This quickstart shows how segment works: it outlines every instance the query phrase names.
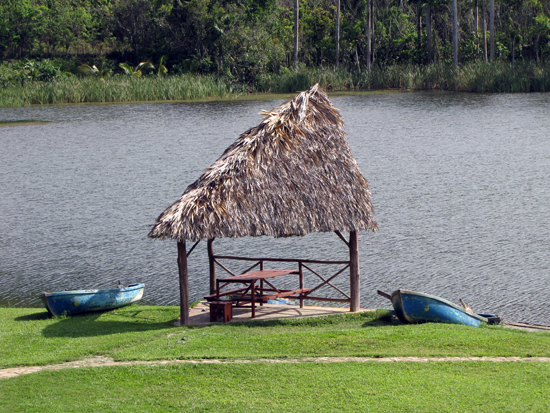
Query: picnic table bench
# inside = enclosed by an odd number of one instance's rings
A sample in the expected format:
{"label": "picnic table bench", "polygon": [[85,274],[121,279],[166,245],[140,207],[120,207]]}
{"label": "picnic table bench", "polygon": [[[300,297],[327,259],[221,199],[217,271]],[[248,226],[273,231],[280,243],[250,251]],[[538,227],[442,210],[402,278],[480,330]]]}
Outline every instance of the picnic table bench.
{"label": "picnic table bench", "polygon": [[[260,305],[272,299],[297,296],[302,302],[305,295],[310,292],[310,288],[304,288],[301,286],[297,289],[279,289],[267,280],[274,278],[287,275],[298,275],[301,273],[296,270],[265,269],[239,275],[221,278],[216,280],[216,293],[203,297],[208,301],[212,303],[219,303],[230,300],[237,307],[250,307],[253,319],[255,316],[255,310],[257,301]],[[243,283],[245,287],[226,290],[221,289],[232,283]],[[227,318],[228,317],[224,317],[224,322]],[[255,284],[259,281],[259,285]]]}

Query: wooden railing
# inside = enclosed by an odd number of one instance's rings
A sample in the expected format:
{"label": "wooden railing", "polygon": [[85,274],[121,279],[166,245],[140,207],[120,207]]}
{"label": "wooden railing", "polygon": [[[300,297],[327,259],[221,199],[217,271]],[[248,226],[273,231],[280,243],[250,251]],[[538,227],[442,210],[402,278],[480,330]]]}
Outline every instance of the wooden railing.
{"label": "wooden railing", "polygon": [[[299,259],[275,258],[261,258],[221,255],[214,255],[212,249],[211,242],[209,242],[210,280],[210,288],[211,294],[215,294],[216,284],[216,273],[215,271],[216,265],[232,276],[238,275],[221,262],[221,260],[247,261],[254,262],[252,266],[248,267],[242,274],[249,272],[258,267],[262,271],[264,268],[264,263],[268,262],[289,263],[298,263],[300,289],[304,288],[304,270],[306,270],[320,279],[321,283],[313,287],[309,287],[310,291],[305,297],[306,300],[346,303],[351,303],[351,296],[340,288],[332,283],[334,279],[345,271],[350,267],[350,261],[337,261],[321,260]],[[311,268],[311,264],[338,265],[345,265],[335,273],[327,278],[323,276]],[[332,288],[345,298],[319,297],[311,294],[325,286]]]}

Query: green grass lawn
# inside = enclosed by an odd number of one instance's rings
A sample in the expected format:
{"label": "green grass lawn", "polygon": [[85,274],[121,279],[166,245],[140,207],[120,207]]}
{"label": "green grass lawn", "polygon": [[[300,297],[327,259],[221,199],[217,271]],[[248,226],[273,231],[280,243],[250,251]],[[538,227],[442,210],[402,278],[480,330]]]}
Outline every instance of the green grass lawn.
{"label": "green grass lawn", "polygon": [[385,319],[386,312],[347,313],[315,318],[275,320],[212,325],[205,327],[172,327],[171,323],[178,317],[178,307],[153,307],[135,305],[108,312],[62,318],[49,318],[44,309],[0,308],[0,342],[0,368],[28,365],[42,365],[76,360],[91,356],[109,356],[117,360],[197,359],[208,358],[241,359],[318,357],[327,356],[381,357],[394,356],[489,356],[550,357],[550,333],[534,333],[494,326],[475,328],[457,325],[439,324],[405,325]]}
{"label": "green grass lawn", "polygon": [[[398,411],[549,411],[548,384],[550,380],[550,362],[383,362],[364,362],[326,363],[307,362],[289,363],[140,365],[52,370],[0,380],[0,412],[38,411],[65,412],[76,411],[115,412],[220,411],[224,412],[257,411],[283,412]],[[550,357],[550,333],[522,331],[495,326],[473,327],[441,324],[403,325],[387,317],[387,312],[347,313],[315,318],[220,324],[203,327],[171,327],[179,312],[178,307],[152,307],[134,305],[113,311],[74,317],[49,318],[43,309],[0,308],[0,368],[51,364],[94,356],[106,356],[120,360],[200,359],[254,360],[317,357],[464,356],[495,356]]]}
{"label": "green grass lawn", "polygon": [[373,314],[364,313],[357,316],[350,315],[330,316],[331,322],[323,320],[317,325],[302,325],[298,322],[285,322],[264,326],[254,326],[250,324],[234,325],[217,325],[200,329],[188,329],[175,336],[164,336],[115,351],[113,355],[116,360],[139,360],[205,358],[224,358],[235,359],[322,357],[382,357],[413,356],[431,357],[448,356],[518,356],[523,357],[550,356],[550,334],[546,333],[531,335],[527,332],[498,327],[476,328],[444,324],[396,325],[373,320]]}
{"label": "green grass lawn", "polygon": [[162,337],[173,331],[170,322],[177,318],[178,307],[151,307],[131,306],[105,313],[93,313],[89,315],[63,318],[50,318],[45,310],[39,309],[0,308],[0,368],[22,365],[43,365],[75,360],[96,355],[108,355],[127,346],[135,345]]}
{"label": "green grass lawn", "polygon": [[548,393],[549,363],[499,363],[487,362],[415,363],[349,362],[345,363],[332,363],[197,365],[176,365],[87,368],[56,371],[47,371],[0,381],[0,412],[251,412],[499,412],[547,412],[550,408]]}

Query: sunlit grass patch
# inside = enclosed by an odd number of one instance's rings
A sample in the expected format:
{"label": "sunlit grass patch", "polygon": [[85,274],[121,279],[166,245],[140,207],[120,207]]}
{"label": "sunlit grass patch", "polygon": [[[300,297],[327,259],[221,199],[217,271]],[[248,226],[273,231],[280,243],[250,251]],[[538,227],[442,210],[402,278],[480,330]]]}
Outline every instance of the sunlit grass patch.
{"label": "sunlit grass patch", "polygon": [[358,313],[347,313],[321,317],[219,324],[202,327],[173,327],[171,323],[178,317],[179,307],[153,307],[133,305],[112,311],[72,317],[49,318],[45,309],[0,308],[0,342],[0,368],[17,366],[52,364],[96,356],[107,356],[119,360],[204,359],[247,359],[325,357],[389,357],[406,356],[429,357],[511,356],[524,357],[550,357],[550,333],[536,333],[491,326],[478,328],[443,324],[403,325],[394,320],[388,320],[386,311]]}
{"label": "sunlit grass patch", "polygon": [[103,313],[91,313],[83,316],[50,318],[46,309],[0,308],[0,343],[0,368],[22,365],[43,365],[75,360],[85,357],[108,354],[112,350],[149,340],[165,334],[172,329],[170,322],[177,318],[178,307],[149,307],[134,305]]}
{"label": "sunlit grass patch", "polygon": [[52,411],[67,412],[95,411],[108,412],[165,412],[169,411],[270,412],[397,412],[405,411],[426,412],[484,412],[549,411],[550,401],[546,395],[547,379],[550,374],[550,363],[506,362],[466,362],[392,363],[372,362],[270,364],[261,362],[256,364],[133,366],[72,369],[57,371],[47,371],[0,381],[0,410],[14,412]]}

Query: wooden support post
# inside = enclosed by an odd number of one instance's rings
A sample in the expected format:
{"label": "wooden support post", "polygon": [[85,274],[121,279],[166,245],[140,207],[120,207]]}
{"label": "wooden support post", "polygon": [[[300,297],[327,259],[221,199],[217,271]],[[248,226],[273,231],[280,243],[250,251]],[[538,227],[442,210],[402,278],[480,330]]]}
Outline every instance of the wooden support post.
{"label": "wooden support post", "polygon": [[[299,288],[302,289],[304,288],[304,281],[303,266],[302,262],[299,262]],[[300,308],[303,308],[304,306],[304,302],[303,293],[300,293]]]}
{"label": "wooden support post", "polygon": [[189,288],[188,275],[187,258],[186,245],[185,241],[178,241],[177,245],[178,253],[178,261],[180,294],[180,316],[179,325],[189,325]]}
{"label": "wooden support post", "polygon": [[252,281],[251,284],[251,306],[252,318],[256,317],[255,316],[255,281]]}
{"label": "wooden support post", "polygon": [[[264,284],[264,280],[262,278],[260,281],[260,288],[258,296],[260,297],[264,295],[264,288],[265,288]],[[260,306],[263,306],[263,300],[260,300]]]}
{"label": "wooden support post", "polygon": [[[259,294],[263,295],[264,284],[264,280],[262,279],[260,282],[260,287],[261,293]],[[264,262],[262,259],[260,262],[260,270],[263,271],[264,269]],[[263,306],[263,300],[260,301],[260,306]]]}
{"label": "wooden support post", "polygon": [[351,312],[355,312],[359,311],[360,307],[360,277],[358,249],[358,231],[351,231],[350,234],[349,248],[350,252],[350,297],[351,295],[350,310]]}
{"label": "wooden support post", "polygon": [[210,285],[210,294],[212,294],[216,293],[216,280],[215,265],[213,247],[213,243],[214,239],[209,239],[207,242],[207,247],[209,262]]}

